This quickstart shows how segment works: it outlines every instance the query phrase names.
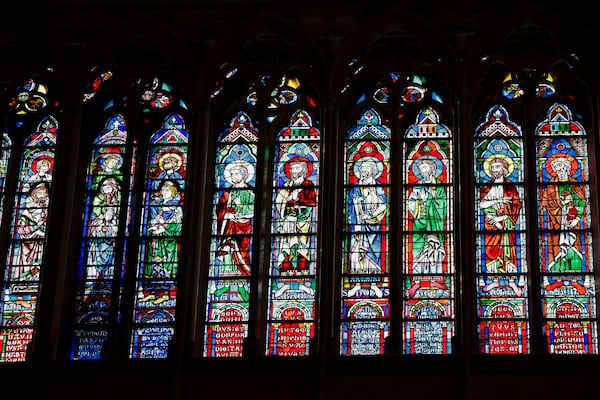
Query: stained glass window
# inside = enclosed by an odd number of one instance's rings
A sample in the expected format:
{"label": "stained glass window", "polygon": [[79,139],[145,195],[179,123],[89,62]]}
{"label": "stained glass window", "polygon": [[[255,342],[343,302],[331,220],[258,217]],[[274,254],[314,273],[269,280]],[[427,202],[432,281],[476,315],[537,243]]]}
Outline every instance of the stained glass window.
{"label": "stained glass window", "polygon": [[[420,60],[405,62],[375,40],[373,54],[359,50],[370,62],[349,61],[346,77],[323,77],[322,87],[341,89],[321,106],[299,67],[279,72],[264,56],[278,62],[296,49],[295,45],[273,54],[274,36],[268,35],[255,54],[244,53],[245,66],[225,66],[196,130],[207,135],[193,145],[198,162],[188,162],[188,108],[174,93],[172,85],[157,77],[147,82],[113,72],[113,68],[92,68],[93,78],[77,96],[83,107],[81,130],[73,118],[69,134],[78,136],[64,153],[57,152],[58,120],[55,113],[42,112],[54,104],[45,84],[31,78],[10,102],[10,114],[0,150],[1,279],[0,318],[0,362],[28,361],[32,347],[36,349],[34,360],[68,358],[76,360],[173,358],[172,343],[179,344],[177,358],[191,347],[191,357],[306,357],[319,350],[344,356],[482,353],[486,362],[501,354],[598,355],[597,289],[594,255],[598,221],[596,157],[588,152],[597,144],[592,123],[597,113],[587,90],[572,91],[562,75],[528,68],[508,73],[505,64],[493,67],[495,94],[487,81],[468,89],[485,91],[482,104],[458,98],[468,84],[441,83],[449,60],[439,59],[413,71]],[[68,226],[53,228],[50,199],[65,186],[69,190],[59,198],[79,194],[75,216],[64,213]],[[67,164],[82,167],[76,174],[55,172],[61,154],[70,153]],[[195,200],[194,220],[207,224],[185,232],[189,199]],[[396,45],[412,34],[382,32],[381,39]],[[67,340],[63,340],[63,318],[72,318]],[[36,336],[35,325],[39,323],[51,337]],[[117,57],[120,63],[135,57],[134,51]],[[62,245],[54,253],[51,230]],[[327,110],[328,124],[323,124],[319,106]],[[417,57],[422,47],[408,43]],[[181,343],[173,341],[182,325]],[[63,296],[71,308],[63,311]],[[63,272],[72,273],[62,285]],[[191,319],[177,322],[176,315]]]}
{"label": "stained glass window", "polygon": [[403,332],[404,354],[452,354],[452,339],[454,335],[455,303],[454,239],[453,235],[454,213],[453,168],[454,160],[452,136],[449,128],[440,123],[440,117],[437,111],[430,107],[426,107],[418,114],[414,125],[410,126],[405,133],[404,160],[404,181],[405,185],[404,212],[405,229],[403,245],[404,251],[404,263]]}
{"label": "stained glass window", "polygon": [[[584,127],[586,106],[578,97],[584,97],[585,83],[572,78],[573,65],[558,63],[552,73],[527,70],[522,73],[505,73],[499,104],[490,107],[484,120],[475,131],[474,151],[475,179],[476,280],[478,308],[479,348],[482,353],[497,354],[549,353],[554,354],[598,354],[596,302],[593,260],[591,192],[587,133]],[[513,107],[513,102],[518,98],[537,110],[531,134],[525,133],[521,127],[526,120],[521,107]],[[576,106],[581,114],[572,114],[570,106]],[[509,110],[519,117],[519,122],[509,114]],[[507,91],[507,83],[518,91]],[[534,337],[544,338],[544,342],[534,341]]]}
{"label": "stained glass window", "polygon": [[518,75],[516,74],[508,73],[504,79],[502,91],[502,95],[507,99],[512,100],[517,99],[524,95],[524,90],[521,85],[518,79]]}
{"label": "stained glass window", "polygon": [[475,133],[474,168],[476,186],[475,193],[476,268],[478,323],[480,352],[490,354],[521,354],[530,352],[530,337],[528,311],[528,284],[526,254],[524,167],[523,141],[521,128],[511,120],[505,108],[497,104],[489,110],[484,122],[478,126]]}
{"label": "stained glass window", "polygon": [[454,167],[453,139],[450,128],[442,123],[443,97],[438,90],[439,82],[431,81],[426,69],[417,73],[395,71],[382,74],[353,59],[348,66],[348,84],[341,90],[346,100],[354,99],[357,106],[363,107],[359,117],[346,133],[344,148],[344,214],[341,281],[340,355],[375,355],[393,352],[399,347],[404,354],[449,354],[453,352],[452,343],[456,328],[456,278],[454,244]]}
{"label": "stained glass window", "polygon": [[[212,207],[212,220],[207,289],[206,320],[204,335],[204,355],[210,357],[240,357],[252,350],[271,356],[306,356],[310,354],[316,326],[318,263],[317,239],[321,136],[315,116],[316,103],[303,73],[294,68],[278,76],[249,74],[249,70],[226,64],[221,78],[212,94],[214,104],[232,99],[236,111],[217,137]],[[252,321],[264,315],[266,326],[259,334],[250,334]],[[264,222],[256,214],[266,203],[272,208]],[[268,236],[258,237],[257,232],[268,231]],[[233,88],[245,87],[243,92],[227,90]],[[246,346],[250,339],[252,346]]]}
{"label": "stained glass window", "polygon": [[255,212],[257,154],[258,134],[247,114],[240,112],[235,116],[226,130],[220,135],[215,168],[212,233],[207,304],[207,322],[205,330],[205,356],[215,356],[238,357],[242,355],[243,341],[247,337],[249,318],[250,279],[253,268],[252,255]]}
{"label": "stained glass window", "polygon": [[[91,100],[95,96],[102,85],[113,76],[113,72],[109,70],[100,73],[96,73],[92,81],[87,85],[86,90],[83,96],[83,101],[85,102]],[[92,68],[92,72],[97,72],[97,67]]]}
{"label": "stained glass window", "polygon": [[71,355],[71,359],[97,359],[102,357],[102,349],[108,338],[109,330],[121,317],[120,313],[121,291],[113,289],[122,287],[123,283],[126,241],[121,241],[119,232],[125,232],[124,237],[128,238],[128,226],[131,219],[131,210],[128,206],[131,202],[129,189],[133,186],[132,176],[128,182],[124,179],[129,175],[123,173],[123,168],[134,163],[124,161],[128,158],[126,122],[122,115],[116,114],[107,121],[105,129],[95,138],[88,163],[87,174],[85,183],[87,190],[83,220],[83,237],[80,256],[75,312],[75,327]]}
{"label": "stained glass window", "polygon": [[549,108],[545,119],[539,122],[535,130],[536,138],[536,163],[539,234],[538,238],[540,267],[543,332],[547,338],[548,350],[551,354],[598,354],[598,345],[596,315],[594,268],[592,245],[588,147],[586,132],[581,122],[574,119],[570,110],[565,104],[555,103]]}
{"label": "stained glass window", "polygon": [[273,180],[272,242],[269,284],[269,301],[267,319],[267,354],[281,356],[302,356],[310,354],[310,341],[314,335],[317,294],[317,275],[318,271],[317,246],[320,157],[320,133],[314,125],[311,115],[305,110],[298,110],[292,116],[288,125],[278,133],[275,154]]}
{"label": "stained glass window", "polygon": [[[19,116],[34,115],[48,108],[49,100],[48,94],[49,88],[45,82],[33,78],[27,80],[24,84],[19,87],[17,96],[10,100],[9,106],[12,112]],[[21,119],[16,123],[19,128],[22,124]],[[49,72],[53,72],[51,68],[48,68]]]}
{"label": "stained glass window", "polygon": [[[3,297],[1,304],[0,341],[0,360],[7,362],[26,361],[28,353],[28,347],[32,343],[40,288],[40,276],[43,265],[45,251],[49,204],[52,190],[55,152],[58,129],[58,123],[54,117],[47,116],[39,124],[37,130],[25,140],[21,156],[18,186],[10,231],[9,249],[4,277]],[[24,101],[25,106],[30,108],[31,104]]]}
{"label": "stained glass window", "polygon": [[360,117],[356,125],[347,132],[345,147],[345,183],[344,208],[345,212],[343,252],[342,313],[340,351],[344,355],[384,354],[384,340],[389,335],[390,312],[389,240],[390,154],[390,146],[391,132],[389,127],[382,123],[380,115],[373,109],[367,109]]}
{"label": "stained glass window", "polygon": [[162,128],[155,132],[150,141],[150,148],[146,165],[146,183],[143,197],[136,285],[136,297],[134,307],[134,325],[130,353],[130,358],[167,358],[169,349],[169,345],[174,333],[176,316],[178,272],[180,261],[181,235],[183,226],[183,212],[186,189],[188,134],[181,116],[174,114],[165,119]]}
{"label": "stained glass window", "polygon": [[[125,356],[123,352],[128,349],[128,358],[167,358],[174,332],[183,221],[188,161],[188,135],[183,114],[188,108],[168,83],[157,77],[148,82],[138,79],[131,80],[131,92],[122,93],[112,84],[124,78],[108,69],[93,68],[91,81],[83,98],[85,105],[84,121],[86,126],[102,125],[99,133],[90,135],[90,148],[85,173],[85,195],[82,213],[82,240],[80,245],[73,316],[73,326],[70,358],[74,360],[108,359]],[[138,96],[132,107],[128,107],[128,96]],[[143,160],[138,157],[141,147],[145,148]]]}

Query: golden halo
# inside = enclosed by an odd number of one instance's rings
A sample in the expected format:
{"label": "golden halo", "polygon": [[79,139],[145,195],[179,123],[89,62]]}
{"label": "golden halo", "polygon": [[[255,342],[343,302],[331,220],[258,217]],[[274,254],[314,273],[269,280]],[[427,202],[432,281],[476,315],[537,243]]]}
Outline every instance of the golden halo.
{"label": "golden halo", "polygon": [[166,157],[170,157],[175,159],[176,161],[176,166],[173,170],[179,170],[183,164],[183,160],[180,154],[173,152],[166,152],[160,156],[158,160],[158,164],[160,169],[164,171],[165,170],[163,166],[164,158]]}
{"label": "golden halo", "polygon": [[508,172],[507,174],[508,176],[512,174],[514,170],[514,161],[509,157],[503,154],[493,154],[484,160],[483,167],[484,172],[490,177],[492,177],[492,175],[490,171],[490,165],[492,160],[495,159],[502,159],[506,161],[507,165]]}

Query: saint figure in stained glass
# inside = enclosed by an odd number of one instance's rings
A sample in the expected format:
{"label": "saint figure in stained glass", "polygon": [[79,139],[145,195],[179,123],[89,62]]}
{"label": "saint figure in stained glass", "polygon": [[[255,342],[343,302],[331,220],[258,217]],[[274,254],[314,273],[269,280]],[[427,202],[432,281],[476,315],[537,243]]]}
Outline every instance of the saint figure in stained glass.
{"label": "saint figure in stained glass", "polygon": [[254,214],[254,192],[248,186],[248,182],[254,178],[254,168],[250,163],[244,160],[236,160],[227,165],[224,170],[224,179],[229,183],[230,188],[222,191],[217,204],[218,232],[221,236],[218,247],[216,256],[220,266],[220,275],[237,275],[237,271],[245,276],[249,276],[251,269],[251,261],[250,257],[251,245],[252,222]]}
{"label": "saint figure in stained glass", "polygon": [[284,172],[288,179],[278,193],[275,200],[279,219],[279,228],[278,233],[288,235],[281,237],[280,250],[278,257],[278,264],[280,272],[301,271],[308,271],[311,260],[311,254],[313,250],[310,243],[311,237],[307,235],[313,231],[313,210],[316,205],[316,193],[313,182],[309,178],[313,172],[312,162],[306,157],[297,156],[290,159],[284,166]]}
{"label": "saint figure in stained glass", "polygon": [[92,199],[92,210],[88,230],[89,244],[87,256],[88,274],[88,278],[105,278],[113,275],[114,261],[114,252],[116,243],[115,238],[118,232],[119,226],[119,207],[121,203],[121,190],[119,182],[113,177],[108,177],[100,185],[98,192]]}
{"label": "saint figure in stained glass", "polygon": [[[541,207],[545,210],[548,220],[548,228],[552,230],[548,234],[548,271],[555,272],[582,272],[582,259],[581,244],[577,235],[573,230],[578,228],[587,203],[584,191],[572,176],[578,168],[576,160],[569,153],[555,153],[549,157],[546,164],[548,172],[552,177],[549,182],[554,184],[546,187],[541,196]],[[580,287],[581,294],[585,294],[585,288]]]}
{"label": "saint figure in stained glass", "polygon": [[40,182],[34,185],[25,198],[25,207],[20,210],[16,229],[18,242],[18,256],[13,262],[12,279],[17,280],[39,280],[40,265],[42,261],[43,239],[45,235],[49,196],[48,195],[48,187],[46,182]]}
{"label": "saint figure in stained glass", "polygon": [[483,217],[484,229],[484,243],[486,260],[485,271],[488,275],[488,283],[483,288],[484,293],[500,286],[501,277],[493,274],[508,274],[508,285],[518,297],[522,295],[522,290],[517,283],[519,278],[515,275],[518,271],[517,264],[517,243],[515,230],[521,210],[521,200],[516,188],[509,178],[515,168],[512,159],[501,153],[491,154],[483,163],[483,170],[490,178],[493,184],[481,186],[479,206]]}
{"label": "saint figure in stained glass", "polygon": [[387,213],[387,197],[384,189],[378,180],[384,171],[384,165],[382,161],[382,155],[376,151],[375,145],[364,146],[365,150],[358,153],[359,157],[354,161],[354,174],[358,179],[357,185],[350,188],[348,192],[348,216],[354,232],[350,239],[350,272],[354,274],[379,274],[383,272],[381,265],[382,241],[382,222]]}
{"label": "saint figure in stained glass", "polygon": [[418,147],[423,150],[416,153],[417,157],[412,164],[412,174],[418,179],[416,184],[408,196],[407,207],[409,214],[413,221],[412,226],[412,272],[413,276],[412,285],[408,293],[410,297],[415,297],[416,292],[421,286],[422,274],[441,274],[433,278],[427,278],[430,287],[434,287],[444,290],[448,290],[443,273],[448,272],[444,270],[444,262],[446,255],[443,232],[446,226],[448,209],[446,190],[439,176],[445,171],[441,160],[445,157],[440,151],[435,143],[429,141],[423,143]]}
{"label": "saint figure in stained glass", "polygon": [[164,287],[163,283],[149,281],[157,278],[164,279],[171,279],[176,278],[179,248],[178,237],[181,231],[183,214],[181,204],[181,197],[177,186],[171,179],[162,182],[158,191],[152,194],[149,206],[149,218],[147,231],[150,235],[150,243],[147,249],[146,260],[144,271],[144,279],[148,279],[145,285],[153,287],[140,301],[154,300],[154,304],[158,304],[169,299],[168,291],[171,285]]}

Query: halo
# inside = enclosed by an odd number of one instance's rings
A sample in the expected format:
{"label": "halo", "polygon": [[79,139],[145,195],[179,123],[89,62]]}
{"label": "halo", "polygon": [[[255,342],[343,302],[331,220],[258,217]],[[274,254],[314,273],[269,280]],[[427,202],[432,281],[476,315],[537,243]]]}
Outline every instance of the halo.
{"label": "halo", "polygon": [[305,157],[298,156],[290,159],[285,162],[284,167],[283,166],[285,175],[289,178],[291,178],[290,169],[291,164],[294,163],[298,162],[302,162],[306,163],[307,167],[307,171],[305,177],[307,177],[311,176],[313,172],[313,168],[312,161]]}
{"label": "halo", "polygon": [[178,170],[182,167],[183,161],[182,157],[179,153],[173,152],[166,152],[162,154],[161,154],[158,159],[158,165],[161,170],[164,171],[163,162],[164,164],[164,158],[167,157],[175,158],[177,160],[175,169],[173,170]]}
{"label": "halo", "polygon": [[45,155],[43,155],[38,157],[32,161],[32,167],[31,167],[34,172],[34,173],[38,173],[38,163],[43,160],[49,161],[50,167],[48,172],[51,172],[53,169],[53,158],[49,156]]}
{"label": "halo", "polygon": [[419,157],[413,161],[412,167],[412,171],[415,176],[421,180],[422,176],[418,168],[419,162],[426,159],[433,161],[436,165],[435,177],[437,178],[442,174],[444,166],[439,158],[429,155],[425,155]]}
{"label": "halo", "polygon": [[382,160],[374,156],[364,156],[354,161],[353,170],[354,175],[358,178],[360,175],[360,167],[365,161],[369,161],[374,162],[377,168],[377,172],[374,177],[374,179],[378,179],[383,173],[384,166]]}
{"label": "halo", "polygon": [[225,180],[230,183],[234,183],[231,180],[231,170],[235,168],[243,167],[248,171],[248,175],[245,179],[245,183],[247,183],[253,179],[255,171],[253,165],[247,161],[243,160],[235,160],[226,165],[223,175]]}
{"label": "halo", "polygon": [[511,158],[504,154],[496,153],[489,156],[484,160],[483,165],[483,170],[487,176],[492,177],[490,169],[491,160],[499,158],[504,160],[507,164],[508,173],[507,176],[513,175],[514,167],[514,162]]}
{"label": "halo", "polygon": [[114,158],[118,160],[118,163],[115,169],[117,169],[121,167],[123,163],[123,157],[118,153],[114,153],[110,152],[105,154],[100,157],[99,163],[103,168],[105,163],[109,158]]}
{"label": "halo", "polygon": [[553,177],[558,176],[554,170],[551,165],[555,160],[559,158],[563,158],[567,160],[571,165],[571,169],[569,173],[570,176],[573,176],[576,171],[577,171],[578,167],[576,159],[572,156],[566,153],[556,153],[547,158],[545,165],[546,171]]}

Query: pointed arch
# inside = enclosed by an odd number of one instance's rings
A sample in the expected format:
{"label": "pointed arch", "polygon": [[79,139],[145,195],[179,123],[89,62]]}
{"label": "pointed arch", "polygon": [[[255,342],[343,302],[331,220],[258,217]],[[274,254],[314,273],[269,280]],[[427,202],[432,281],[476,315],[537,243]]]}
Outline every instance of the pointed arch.
{"label": "pointed arch", "polygon": [[59,128],[57,120],[52,116],[42,118],[35,132],[29,135],[24,142],[21,157],[17,192],[14,201],[15,205],[10,230],[9,248],[4,276],[3,298],[1,303],[2,317],[0,328],[0,360],[7,362],[27,361],[28,350],[33,340],[40,288],[40,278],[44,265],[44,257],[46,248],[48,215],[52,189],[56,147]]}
{"label": "pointed arch", "polygon": [[346,134],[344,153],[344,228],[342,284],[342,304],[340,334],[340,350],[342,355],[364,355],[383,354],[385,349],[385,338],[389,335],[390,315],[390,266],[389,262],[390,248],[389,231],[390,205],[390,164],[391,130],[389,126],[383,123],[380,114],[374,109],[367,109],[361,114],[356,123]]}
{"label": "pointed arch", "polygon": [[259,132],[255,129],[249,116],[240,110],[232,119],[228,127],[219,135],[216,153],[214,186],[213,191],[211,254],[210,252],[206,317],[204,356],[213,357],[240,357],[243,352],[243,342],[247,338],[250,319],[250,311],[251,277],[254,269],[253,254],[256,207],[256,174],[258,158],[257,151]]}
{"label": "pointed arch", "polygon": [[405,133],[403,182],[405,186],[404,205],[404,246],[403,269],[405,284],[403,307],[404,323],[403,332],[404,352],[408,354],[452,354],[452,342],[456,327],[456,278],[454,244],[454,167],[455,161],[453,136],[451,130],[440,121],[440,113],[429,105],[418,113],[414,124],[409,127]]}
{"label": "pointed arch", "polygon": [[598,346],[595,293],[596,289],[593,256],[593,240],[591,232],[592,211],[590,200],[588,141],[586,130],[580,122],[573,118],[570,108],[563,103],[554,103],[548,108],[547,117],[536,126],[536,163],[539,235],[539,255],[541,287],[542,330],[548,341],[548,351],[552,354],[598,354]]}
{"label": "pointed arch", "polygon": [[315,327],[319,265],[318,260],[317,241],[320,182],[321,136],[318,128],[314,126],[312,116],[308,111],[301,109],[293,113],[287,126],[278,133],[275,144],[273,174],[273,199],[269,277],[269,297],[267,317],[266,355],[305,356],[310,354],[310,343],[315,333]]}
{"label": "pointed arch", "polygon": [[[82,242],[79,254],[70,359],[168,358],[175,330],[178,289],[182,261],[181,248],[184,227],[183,218],[187,188],[189,107],[177,76],[187,76],[189,71],[179,75],[174,72],[190,66],[189,53],[173,32],[150,18],[127,18],[128,23],[116,24],[130,34],[127,41],[113,47],[115,29],[99,34],[81,58],[82,68],[89,68],[85,74],[82,94],[83,110],[83,143],[90,155],[85,182],[86,197],[83,205]],[[100,184],[102,177],[94,177],[93,167],[103,176],[100,160],[116,158],[114,152],[121,158],[119,171],[110,173],[104,182],[112,181],[118,196],[119,207],[99,206],[104,202]],[[89,132],[102,131],[97,138]],[[101,271],[91,263],[99,263]],[[96,63],[100,54],[103,63]],[[173,64],[159,60],[169,59]],[[114,225],[107,226],[109,218]],[[105,253],[97,253],[100,247]]]}
{"label": "pointed arch", "polygon": [[188,147],[188,134],[183,118],[175,113],[165,118],[161,127],[150,137],[143,196],[140,226],[140,243],[138,248],[136,286],[133,315],[134,326],[132,331],[130,358],[167,358],[172,338],[175,330],[178,283],[181,254],[181,240],[186,190]]}
{"label": "pointed arch", "polygon": [[[239,357],[251,354],[273,356],[307,356],[316,350],[314,346],[317,326],[319,257],[318,246],[318,228],[321,136],[318,94],[314,84],[322,77],[312,71],[320,64],[314,60],[319,51],[310,39],[290,29],[288,25],[277,17],[263,19],[254,17],[246,24],[236,24],[240,29],[231,41],[224,41],[217,52],[218,74],[211,90],[211,120],[219,133],[215,138],[215,174],[213,186],[211,242],[208,271],[206,322],[203,352],[210,357]],[[298,197],[304,186],[286,186],[290,169],[289,165],[294,157],[310,183],[310,196],[294,207],[291,201],[289,212],[297,212],[299,232],[295,232],[284,209],[284,193]],[[235,224],[226,221],[222,205],[233,196],[240,199],[232,215],[240,215]],[[225,180],[230,170],[242,171],[242,167],[252,175],[250,182],[236,184]],[[297,272],[290,271],[300,266]]]}
{"label": "pointed arch", "polygon": [[131,202],[132,177],[123,170],[126,166],[135,164],[125,159],[135,156],[127,150],[128,135],[126,120],[121,114],[114,114],[107,120],[103,130],[95,137],[89,156],[86,171],[86,193],[83,217],[83,227],[75,303],[74,327],[70,358],[74,360],[93,359],[100,359],[104,348],[109,338],[109,331],[121,318],[121,310],[113,304],[121,302],[124,282],[125,258],[124,252],[129,234],[129,225],[132,210],[128,206]]}
{"label": "pointed arch", "polygon": [[478,126],[475,132],[474,152],[475,196],[476,268],[479,342],[480,352],[490,354],[525,354],[530,352],[529,296],[528,291],[529,283],[527,258],[524,179],[525,173],[525,156],[521,127],[511,121],[507,110],[502,105],[495,105],[488,111],[485,121]]}

